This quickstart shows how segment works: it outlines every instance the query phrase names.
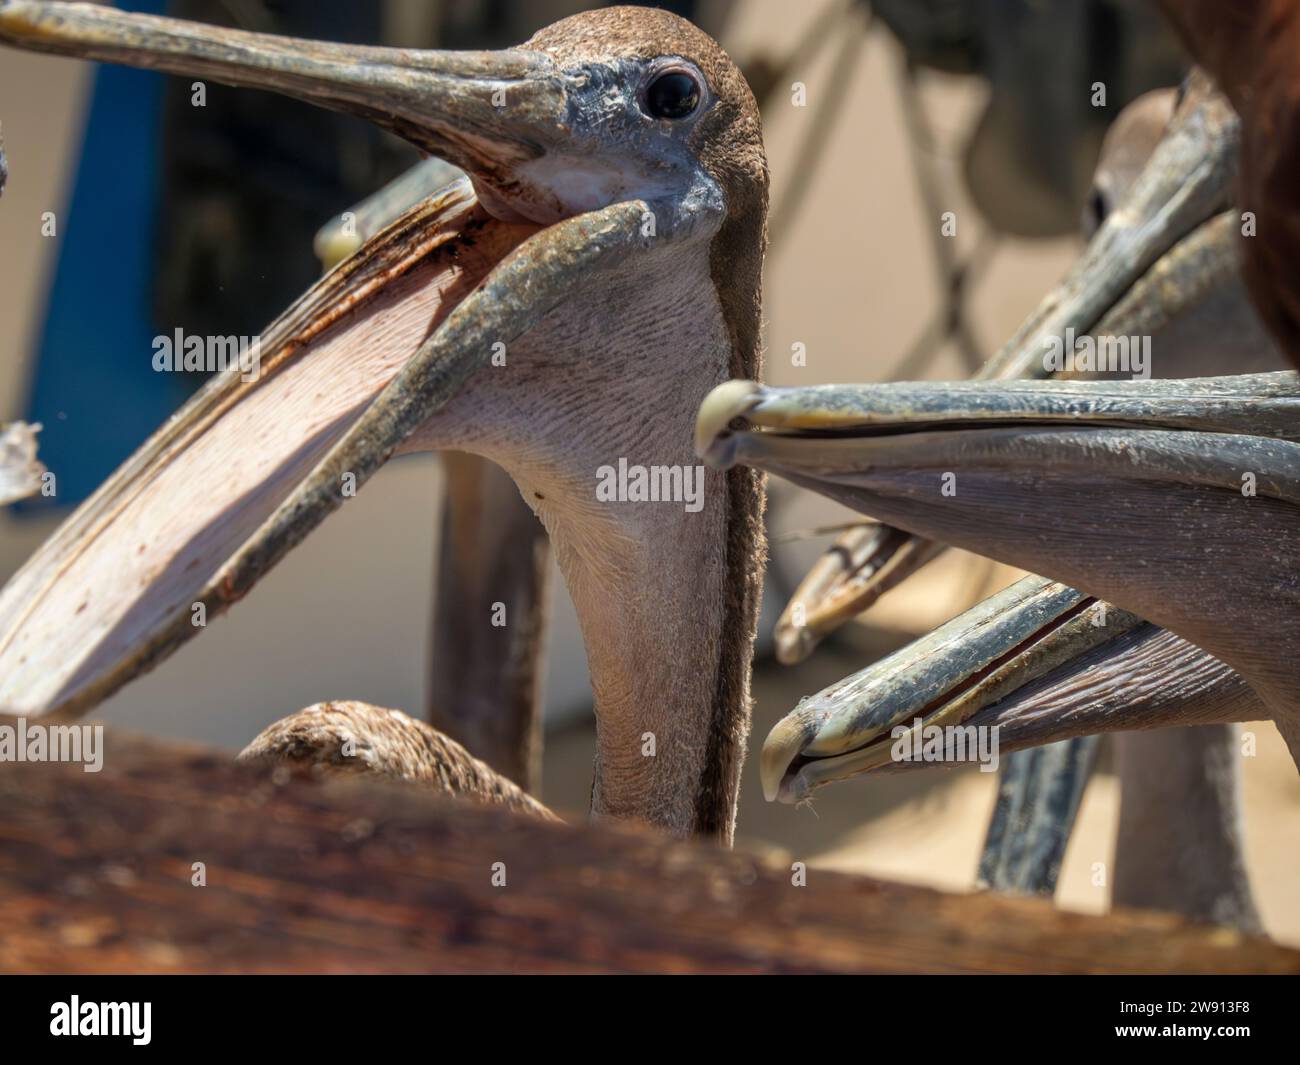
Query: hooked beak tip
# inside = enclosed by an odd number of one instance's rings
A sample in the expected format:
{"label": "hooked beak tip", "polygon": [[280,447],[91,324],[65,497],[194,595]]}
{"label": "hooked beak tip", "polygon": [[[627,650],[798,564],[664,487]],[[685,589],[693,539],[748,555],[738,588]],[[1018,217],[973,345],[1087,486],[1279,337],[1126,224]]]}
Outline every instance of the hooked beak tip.
{"label": "hooked beak tip", "polygon": [[807,628],[788,623],[778,624],[774,634],[775,653],[779,662],[784,665],[796,665],[807,659],[816,645]]}
{"label": "hooked beak tip", "polygon": [[313,243],[313,250],[321,264],[323,270],[328,272],[359,249],[363,242],[359,237],[346,235],[340,231],[322,230],[316,237]]}
{"label": "hooked beak tip", "polygon": [[753,381],[731,380],[716,386],[703,401],[697,415],[695,442],[696,454],[713,468],[726,469],[734,463],[735,451],[734,443],[726,434],[728,426],[738,417],[742,417],[756,406],[762,394],[762,387]]}
{"label": "hooked beak tip", "polygon": [[794,804],[804,797],[806,790],[794,779],[787,778],[787,771],[796,758],[801,754],[804,744],[804,730],[799,723],[786,718],[776,724],[768,735],[760,753],[760,775],[764,797],[767,802],[777,801],[788,804]]}

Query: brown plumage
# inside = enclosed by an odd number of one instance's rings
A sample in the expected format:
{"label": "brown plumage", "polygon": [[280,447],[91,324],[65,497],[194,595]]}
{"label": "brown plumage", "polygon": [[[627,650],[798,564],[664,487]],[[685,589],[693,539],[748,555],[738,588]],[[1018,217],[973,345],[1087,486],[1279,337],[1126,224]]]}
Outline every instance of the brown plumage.
{"label": "brown plumage", "polygon": [[355,701],[320,702],[274,723],[258,735],[237,757],[243,762],[275,762],[316,778],[377,775],[414,784],[433,793],[489,805],[498,805],[547,820],[559,820],[556,815],[513,783],[432,727],[399,711]]}
{"label": "brown plumage", "polygon": [[1257,309],[1293,363],[1300,366],[1300,2],[1294,0],[1161,0],[1161,5],[1199,62],[1211,73],[1242,119],[1241,159],[1237,183],[1238,209],[1256,215],[1255,232],[1242,238],[1242,271]]}
{"label": "brown plumage", "polygon": [[[731,343],[730,376],[761,380],[765,370],[760,342],[762,266],[766,247],[769,173],[764,149],[759,109],[748,83],[725,51],[707,34],[680,17],[661,10],[620,6],[577,14],[539,31],[527,44],[569,64],[621,53],[648,57],[676,53],[692,59],[703,71],[718,102],[696,127],[688,142],[726,194],[727,216],[710,247],[710,271]],[[704,776],[695,799],[694,832],[731,841],[740,779],[752,712],[750,678],[766,555],[764,475],[748,468],[727,471],[728,512],[725,547],[726,595],[719,635],[719,661]]]}

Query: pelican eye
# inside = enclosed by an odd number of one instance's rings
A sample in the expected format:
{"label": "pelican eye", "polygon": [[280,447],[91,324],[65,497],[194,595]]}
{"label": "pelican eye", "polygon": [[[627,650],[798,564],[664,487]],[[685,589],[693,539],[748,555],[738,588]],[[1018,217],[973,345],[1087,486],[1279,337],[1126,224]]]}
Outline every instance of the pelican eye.
{"label": "pelican eye", "polygon": [[701,98],[701,88],[695,77],[683,70],[671,70],[658,75],[645,89],[643,107],[647,114],[656,119],[678,120],[686,118],[698,108]]}

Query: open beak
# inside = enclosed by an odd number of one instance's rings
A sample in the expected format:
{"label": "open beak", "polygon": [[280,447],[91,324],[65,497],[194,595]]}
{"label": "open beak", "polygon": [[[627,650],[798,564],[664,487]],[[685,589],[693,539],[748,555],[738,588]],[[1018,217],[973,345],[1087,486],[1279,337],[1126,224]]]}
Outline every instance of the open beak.
{"label": "open beak", "polygon": [[454,53],[357,47],[295,40],[130,14],[99,6],[0,1],[0,42],[40,51],[112,61],[275,91],[367,118],[463,168],[468,176],[418,203],[318,282],[236,359],[187,403],[60,527],[0,592],[0,710],[26,715],[83,713],[135,675],[154,665],[244,594],[291,548],[348,497],[491,358],[495,345],[512,342],[565,299],[588,269],[627,254],[626,234],[635,233],[646,205],[629,201],[570,218],[543,195],[530,196],[517,168],[564,138],[567,119],[562,83],[547,56],[521,51]]}
{"label": "open beak", "polygon": [[[1003,349],[980,370],[975,379],[1043,378],[1051,375],[1044,358],[1052,338],[1064,338],[1070,329],[1075,337],[1149,335],[1203,300],[1213,287],[1234,282],[1239,273],[1234,215],[1226,210],[1239,144],[1239,122],[1228,104],[1199,71],[1193,73],[1178,111],[1127,200],[1106,218],[1068,274],[1043,300]],[[884,525],[855,526],[840,534],[806,576],[779,618],[775,632],[777,657],[790,664],[805,659],[825,636],[861,613],[944,549]]]}

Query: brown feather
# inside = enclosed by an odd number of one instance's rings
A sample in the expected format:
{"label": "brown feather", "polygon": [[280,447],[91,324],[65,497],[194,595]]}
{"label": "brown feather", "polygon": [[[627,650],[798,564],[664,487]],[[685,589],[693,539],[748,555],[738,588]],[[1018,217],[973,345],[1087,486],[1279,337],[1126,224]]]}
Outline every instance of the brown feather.
{"label": "brown feather", "polygon": [[439,795],[464,799],[486,805],[499,805],[546,820],[560,820],[552,812],[513,783],[429,725],[399,711],[354,701],[335,701],[316,704],[276,722],[257,736],[237,757],[244,762],[273,762],[315,777],[374,775],[416,784]]}
{"label": "brown feather", "polygon": [[1162,7],[1198,61],[1210,71],[1243,120],[1242,147],[1237,189],[1238,209],[1255,214],[1256,233],[1242,239],[1242,273],[1257,310],[1293,363],[1300,367],[1300,215],[1300,2],[1289,0],[1162,0]]}

